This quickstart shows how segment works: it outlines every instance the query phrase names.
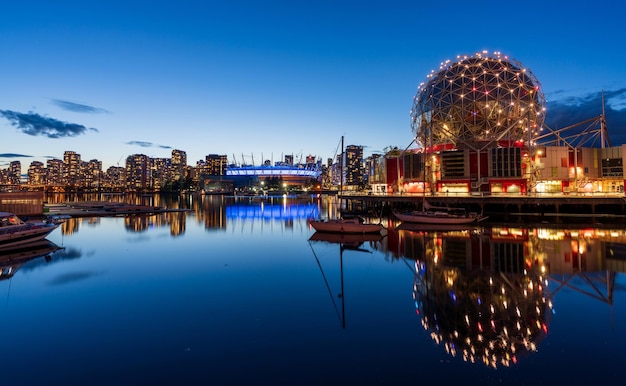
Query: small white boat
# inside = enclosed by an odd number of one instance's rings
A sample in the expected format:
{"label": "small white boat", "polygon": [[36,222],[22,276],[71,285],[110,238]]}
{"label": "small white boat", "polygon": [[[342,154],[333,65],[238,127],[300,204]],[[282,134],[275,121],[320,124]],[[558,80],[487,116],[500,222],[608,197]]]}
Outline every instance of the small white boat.
{"label": "small white boat", "polygon": [[358,217],[351,218],[330,220],[325,221],[323,220],[309,220],[308,222],[316,231],[321,232],[349,233],[353,234],[374,233],[380,233],[383,228],[382,224],[373,224],[364,222],[362,218]]}
{"label": "small white boat", "polygon": [[412,211],[410,212],[402,213],[394,212],[394,216],[400,221],[412,223],[431,224],[443,224],[456,225],[477,223],[486,219],[486,217],[476,213],[457,213],[453,211]]}
{"label": "small white boat", "polygon": [[22,245],[30,244],[34,241],[43,239],[61,224],[58,222],[25,222],[16,215],[8,212],[0,212],[0,250],[12,249]]}

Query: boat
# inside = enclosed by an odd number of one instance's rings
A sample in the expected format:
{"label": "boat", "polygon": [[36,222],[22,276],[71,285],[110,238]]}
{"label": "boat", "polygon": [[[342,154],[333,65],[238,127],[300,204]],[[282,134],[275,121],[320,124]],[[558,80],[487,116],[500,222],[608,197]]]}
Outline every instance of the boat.
{"label": "boat", "polygon": [[385,228],[380,223],[376,224],[368,223],[361,217],[352,217],[348,218],[325,220],[309,220],[308,223],[318,232],[328,232],[352,234],[379,233]]}
{"label": "boat", "polygon": [[9,212],[0,212],[0,250],[4,250],[11,249],[43,239],[60,225],[60,222],[25,222],[16,215]]}
{"label": "boat", "polygon": [[436,224],[459,225],[470,224],[477,223],[486,219],[487,217],[472,213],[466,214],[457,214],[449,212],[435,211],[432,212],[428,211],[411,211],[402,213],[394,212],[394,216],[399,220],[403,222],[426,224]]}
{"label": "boat", "polygon": [[448,210],[427,210],[404,212],[394,212],[394,216],[399,220],[403,222],[426,224],[435,224],[458,225],[471,224],[481,222],[488,218],[477,213],[466,213],[464,209],[450,209]]}

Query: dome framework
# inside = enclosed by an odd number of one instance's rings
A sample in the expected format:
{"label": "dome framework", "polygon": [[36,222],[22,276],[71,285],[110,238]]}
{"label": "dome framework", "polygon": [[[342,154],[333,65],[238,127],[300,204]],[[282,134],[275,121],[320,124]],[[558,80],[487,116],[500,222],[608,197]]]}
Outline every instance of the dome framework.
{"label": "dome framework", "polygon": [[420,84],[411,109],[411,126],[418,144],[427,147],[452,143],[458,146],[463,144],[471,146],[477,142],[507,141],[510,143],[522,141],[528,146],[533,146],[533,140],[539,133],[545,119],[545,100],[540,84],[531,71],[523,67],[520,63],[496,52],[491,55],[484,51],[471,56],[457,57],[457,61],[453,63],[449,60],[441,64],[439,71],[429,74],[426,82]]}

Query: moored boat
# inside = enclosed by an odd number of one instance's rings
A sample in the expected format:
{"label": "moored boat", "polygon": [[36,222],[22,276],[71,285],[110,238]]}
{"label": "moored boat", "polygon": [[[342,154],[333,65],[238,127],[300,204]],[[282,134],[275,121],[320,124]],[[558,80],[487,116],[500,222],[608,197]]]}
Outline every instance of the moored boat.
{"label": "moored boat", "polygon": [[394,212],[394,216],[400,221],[412,223],[431,224],[443,224],[456,225],[477,223],[488,218],[477,213],[469,213],[450,211],[412,211],[403,213]]}
{"label": "moored boat", "polygon": [[34,241],[43,239],[61,224],[57,222],[25,222],[16,215],[8,212],[0,212],[0,250],[12,249],[16,247],[30,243]]}

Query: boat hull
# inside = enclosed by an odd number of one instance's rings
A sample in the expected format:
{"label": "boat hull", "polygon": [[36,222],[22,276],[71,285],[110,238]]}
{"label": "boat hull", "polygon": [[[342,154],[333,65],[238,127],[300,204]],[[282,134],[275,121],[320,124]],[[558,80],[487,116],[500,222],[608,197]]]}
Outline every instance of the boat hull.
{"label": "boat hull", "polygon": [[[14,227],[19,229],[10,229],[0,232],[0,251],[14,248],[31,243],[35,241],[43,239],[59,226],[58,224],[32,226],[31,225]],[[13,227],[7,227],[10,228],[15,228]]]}
{"label": "boat hull", "polygon": [[398,220],[405,222],[425,224],[436,224],[459,225],[471,224],[479,221],[479,217],[471,216],[458,216],[426,212],[414,212],[410,213],[393,213]]}

